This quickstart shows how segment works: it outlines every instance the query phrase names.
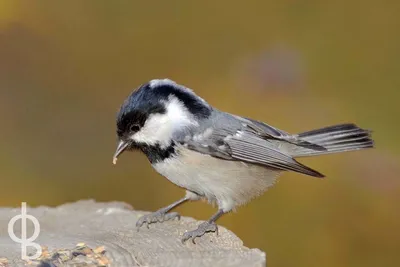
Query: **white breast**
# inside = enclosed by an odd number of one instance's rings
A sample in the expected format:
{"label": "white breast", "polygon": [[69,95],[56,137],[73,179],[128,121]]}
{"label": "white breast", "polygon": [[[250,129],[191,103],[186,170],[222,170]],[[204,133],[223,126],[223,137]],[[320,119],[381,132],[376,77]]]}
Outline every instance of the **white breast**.
{"label": "white breast", "polygon": [[162,162],[152,165],[158,172],[177,185],[201,195],[205,197],[210,201],[215,202],[225,211],[230,211],[236,206],[244,204],[253,198],[263,193],[268,187],[273,185],[280,171],[265,168],[260,166],[237,161],[222,160],[184,148],[182,145],[177,148],[178,156],[167,159]]}

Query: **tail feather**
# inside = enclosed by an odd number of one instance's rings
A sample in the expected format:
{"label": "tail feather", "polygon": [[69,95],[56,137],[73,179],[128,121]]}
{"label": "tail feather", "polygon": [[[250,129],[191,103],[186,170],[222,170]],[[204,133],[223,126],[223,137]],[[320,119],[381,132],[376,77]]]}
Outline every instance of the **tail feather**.
{"label": "tail feather", "polygon": [[371,138],[371,131],[360,128],[354,124],[340,124],[310,131],[298,134],[296,138],[325,148],[327,150],[318,150],[302,147],[298,147],[292,151],[291,155],[295,157],[309,156],[342,152],[374,147],[374,142]]}

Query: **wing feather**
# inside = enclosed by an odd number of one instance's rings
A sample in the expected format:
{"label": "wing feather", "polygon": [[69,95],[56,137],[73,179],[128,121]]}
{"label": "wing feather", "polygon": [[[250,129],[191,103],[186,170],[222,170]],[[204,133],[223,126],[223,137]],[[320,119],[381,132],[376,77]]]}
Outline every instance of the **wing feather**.
{"label": "wing feather", "polygon": [[[310,148],[321,149],[319,146],[315,147],[310,143],[299,142],[292,137],[295,137],[263,123],[225,113],[219,113],[218,117],[210,119],[210,121],[203,124],[203,130],[197,130],[193,134],[193,138],[185,138],[185,140],[180,142],[190,149],[209,155],[227,160],[237,160],[249,163],[256,164],[275,169],[289,171],[293,171],[317,177],[324,177],[322,174],[300,163],[290,156],[279,150],[279,143],[289,143],[294,145],[303,146]],[[203,135],[208,132],[207,136]]]}
{"label": "wing feather", "polygon": [[269,142],[250,133],[243,133],[234,137],[233,137],[226,142],[230,148],[232,158],[236,159],[282,170],[289,170],[317,177],[323,177],[322,174],[298,162],[288,155],[282,153],[275,148]]}

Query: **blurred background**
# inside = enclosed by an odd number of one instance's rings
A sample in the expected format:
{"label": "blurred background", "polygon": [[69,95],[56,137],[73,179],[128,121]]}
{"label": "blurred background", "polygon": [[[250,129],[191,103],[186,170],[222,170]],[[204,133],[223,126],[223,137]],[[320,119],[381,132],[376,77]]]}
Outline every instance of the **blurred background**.
{"label": "blurred background", "polygon": [[[223,110],[261,120],[284,130],[295,133],[338,123],[355,122],[365,128],[373,129],[377,149],[300,160],[328,176],[323,180],[292,173],[283,174],[276,186],[250,204],[223,218],[218,222],[238,235],[246,246],[259,248],[266,252],[269,266],[397,266],[400,246],[400,146],[399,139],[400,91],[400,22],[398,1],[252,1],[203,1],[195,3],[187,1],[9,1],[0,1],[0,130],[1,183],[0,206],[19,206],[22,200],[31,205],[56,205],[81,199],[93,198],[99,201],[124,201],[141,210],[156,210],[182,197],[184,192],[156,173],[143,155],[136,153],[124,154],[115,167],[111,162],[115,147],[115,115],[124,98],[139,85],[153,78],[170,78],[193,89],[210,103]],[[187,204],[177,209],[181,214],[205,220],[215,212],[214,208],[202,202]]]}

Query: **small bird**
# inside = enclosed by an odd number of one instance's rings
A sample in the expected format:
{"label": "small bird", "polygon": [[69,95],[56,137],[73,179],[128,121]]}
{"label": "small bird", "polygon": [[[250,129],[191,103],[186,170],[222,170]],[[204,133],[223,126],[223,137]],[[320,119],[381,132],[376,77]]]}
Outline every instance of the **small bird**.
{"label": "small bird", "polygon": [[312,156],[370,148],[374,145],[370,131],[362,129],[354,124],[341,124],[296,134],[291,134],[256,120],[227,113],[214,108],[190,89],[169,79],[154,79],[140,86],[124,101],[117,115],[116,121],[118,144],[113,159],[115,165],[119,155],[125,151],[141,150],[147,157],[154,169],[173,183],[187,191],[185,197],[153,213],[141,217],[135,225],[138,229],[144,224],[148,225],[181,217],[177,212],[168,212],[184,202],[204,199],[218,206],[218,211],[207,221],[200,224],[197,229],[185,232],[181,238],[182,242],[202,236],[208,232],[219,232],[215,221],[225,214],[259,196],[274,184],[279,175],[285,171],[292,171],[319,178],[325,177],[321,173],[296,161],[296,157]]}

